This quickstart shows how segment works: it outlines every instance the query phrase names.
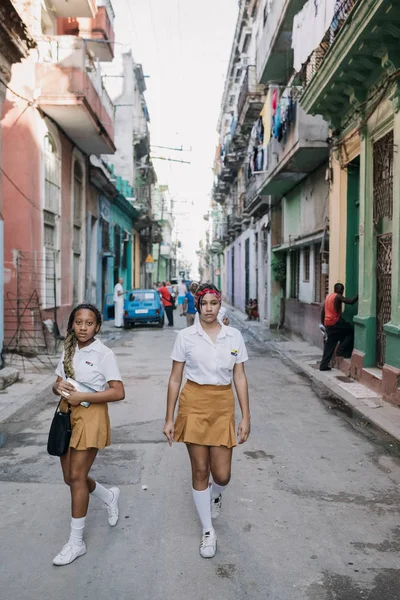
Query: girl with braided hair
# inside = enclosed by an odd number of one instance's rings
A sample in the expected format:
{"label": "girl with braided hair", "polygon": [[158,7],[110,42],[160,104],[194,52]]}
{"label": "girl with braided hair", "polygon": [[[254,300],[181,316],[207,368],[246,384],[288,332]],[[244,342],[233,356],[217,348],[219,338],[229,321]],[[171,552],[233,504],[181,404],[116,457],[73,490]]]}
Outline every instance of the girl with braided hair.
{"label": "girl with braided hair", "polygon": [[[95,338],[101,327],[101,315],[98,309],[90,304],[80,304],[72,312],[69,318],[63,353],[56,370],[57,379],[53,387],[53,394],[63,397],[60,407],[63,411],[70,410],[72,431],[69,450],[60,460],[65,483],[70,487],[72,510],[71,531],[69,540],[54,559],[52,564],[60,566],[68,564],[87,552],[83,536],[90,494],[94,496],[104,503],[107,510],[109,526],[116,526],[119,515],[118,503],[120,491],[117,487],[107,489],[88,476],[97,454],[98,450],[110,445],[110,424],[107,403],[122,400],[126,396],[114,352]],[[77,391],[81,389],[91,391]]]}
{"label": "girl with braided hair", "polygon": [[[168,388],[166,420],[163,432],[171,446],[174,441],[186,443],[192,470],[192,492],[194,501],[202,526],[202,536],[199,554],[204,558],[212,558],[216,554],[217,538],[212,522],[220,513],[223,492],[230,481],[231,473],[232,449],[236,446],[235,431],[235,403],[232,385],[234,381],[242,416],[237,432],[239,444],[245,443],[250,433],[250,416],[247,380],[243,364],[248,358],[242,335],[238,330],[227,326],[218,317],[221,306],[221,294],[213,284],[205,284],[198,288],[195,298],[195,304],[199,317],[192,326],[179,331],[171,357],[173,362]],[[179,394],[185,367],[187,381]],[[174,414],[179,396],[179,409],[174,423]]]}

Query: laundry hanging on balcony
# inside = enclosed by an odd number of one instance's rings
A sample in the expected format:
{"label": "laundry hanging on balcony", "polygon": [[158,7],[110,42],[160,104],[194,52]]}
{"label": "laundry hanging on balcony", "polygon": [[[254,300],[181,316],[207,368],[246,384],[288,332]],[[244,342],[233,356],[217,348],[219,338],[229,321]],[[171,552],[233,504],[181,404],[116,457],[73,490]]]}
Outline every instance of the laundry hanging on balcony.
{"label": "laundry hanging on balcony", "polygon": [[252,174],[256,172],[263,171],[264,167],[264,126],[262,117],[260,116],[254,124],[251,133],[249,147],[248,175],[250,178]]}
{"label": "laundry hanging on balcony", "polygon": [[294,68],[295,72],[299,72],[312,53],[321,43],[334,18],[335,10],[340,2],[340,0],[308,0],[305,4],[300,12],[296,14],[293,20],[292,37],[292,46],[294,53]]}
{"label": "laundry hanging on balcony", "polygon": [[[291,127],[291,124],[295,121],[296,115],[296,102],[293,98],[292,90],[288,89],[283,94],[276,106],[276,110],[272,110],[271,127],[271,136],[284,144]],[[274,91],[278,94],[277,90]]]}

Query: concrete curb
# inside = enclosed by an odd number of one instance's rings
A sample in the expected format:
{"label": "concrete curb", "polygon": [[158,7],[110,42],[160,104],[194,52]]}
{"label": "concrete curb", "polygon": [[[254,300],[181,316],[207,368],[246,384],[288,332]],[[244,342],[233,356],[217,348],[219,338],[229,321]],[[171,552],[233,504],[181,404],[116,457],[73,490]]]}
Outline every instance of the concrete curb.
{"label": "concrete curb", "polygon": [[258,342],[269,347],[292,366],[299,372],[306,376],[310,381],[315,383],[336,398],[346,406],[350,408],[353,413],[377,429],[393,438],[396,442],[400,442],[400,409],[385,401],[380,396],[376,396],[373,401],[368,397],[363,398],[355,397],[353,394],[342,387],[332,378],[337,373],[343,375],[341,371],[334,369],[330,372],[330,376],[312,368],[309,364],[295,358],[288,353],[283,351],[277,345],[274,341],[265,340],[261,335],[257,335],[253,328],[248,326],[246,322],[234,315],[230,306],[229,309],[229,318],[242,328]]}

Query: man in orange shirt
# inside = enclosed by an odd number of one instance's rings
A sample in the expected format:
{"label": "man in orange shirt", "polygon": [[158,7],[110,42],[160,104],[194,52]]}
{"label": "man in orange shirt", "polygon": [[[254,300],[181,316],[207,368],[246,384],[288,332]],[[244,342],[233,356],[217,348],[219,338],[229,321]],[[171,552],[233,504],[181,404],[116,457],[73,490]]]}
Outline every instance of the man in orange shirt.
{"label": "man in orange shirt", "polygon": [[358,295],[351,299],[344,297],[344,287],[340,282],[334,285],[334,292],[328,295],[325,300],[321,315],[321,322],[326,329],[327,337],[324,348],[323,356],[319,367],[320,371],[332,370],[329,365],[337,345],[340,342],[337,355],[350,359],[354,345],[354,327],[342,317],[342,303],[352,305],[358,301]]}
{"label": "man in orange shirt", "polygon": [[173,303],[171,294],[167,287],[164,281],[161,286],[158,290],[161,296],[161,300],[164,306],[168,321],[168,326],[172,328],[174,324],[173,313]]}

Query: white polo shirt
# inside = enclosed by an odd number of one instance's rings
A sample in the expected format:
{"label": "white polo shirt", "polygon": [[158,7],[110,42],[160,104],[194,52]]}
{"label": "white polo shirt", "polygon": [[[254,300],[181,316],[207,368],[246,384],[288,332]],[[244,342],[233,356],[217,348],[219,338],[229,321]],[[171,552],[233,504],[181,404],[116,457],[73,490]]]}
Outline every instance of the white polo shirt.
{"label": "white polo shirt", "polygon": [[[80,349],[77,344],[73,360],[73,365],[75,373],[74,379],[78,382],[85,384],[100,392],[106,389],[108,382],[114,380],[122,381],[116,358],[112,350],[96,339],[91,344]],[[63,365],[64,355],[64,351],[56,369],[56,374],[64,379],[66,378]]]}
{"label": "white polo shirt", "polygon": [[237,329],[223,325],[215,343],[211,340],[198,321],[194,325],[179,332],[171,356],[172,360],[186,363],[186,377],[190,380],[201,385],[229,385],[232,381],[234,364],[248,361],[248,356],[242,335]]}

